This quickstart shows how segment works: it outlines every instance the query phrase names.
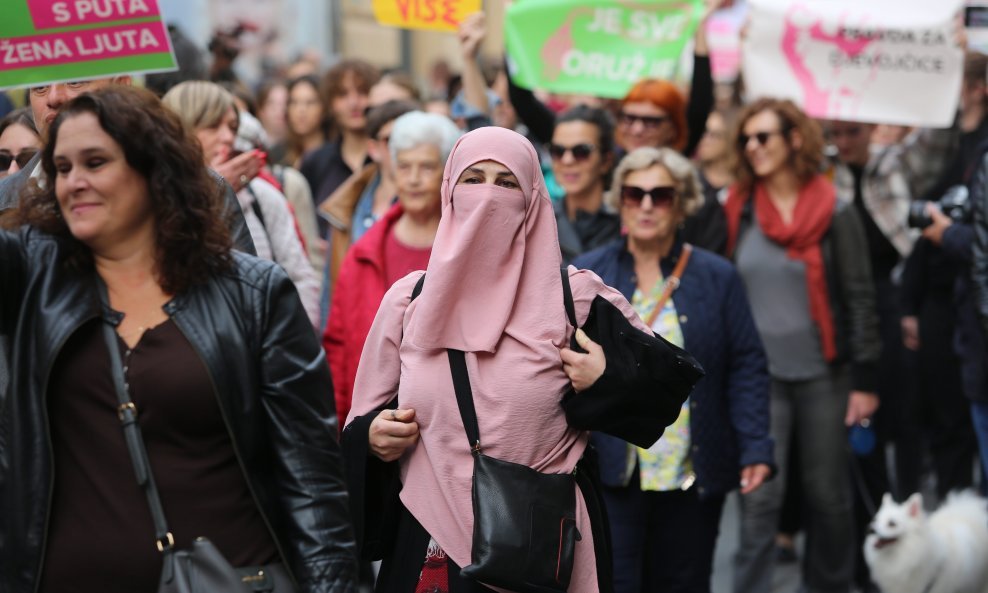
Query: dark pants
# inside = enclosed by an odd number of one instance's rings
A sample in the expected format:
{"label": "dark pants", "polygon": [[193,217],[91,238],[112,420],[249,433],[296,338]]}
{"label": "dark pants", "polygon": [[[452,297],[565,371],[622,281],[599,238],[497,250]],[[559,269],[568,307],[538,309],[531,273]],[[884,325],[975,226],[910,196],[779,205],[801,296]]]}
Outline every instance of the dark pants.
{"label": "dark pants", "polygon": [[919,490],[923,433],[928,431],[930,448],[937,480],[937,492],[942,498],[951,490],[969,488],[973,482],[972,470],[977,444],[972,425],[969,402],[963,395],[959,361],[953,350],[953,335],[956,318],[950,298],[932,294],[925,302],[919,316],[920,348],[918,352],[908,352],[906,369],[911,375],[903,390],[904,401],[896,437],[896,462],[899,479],[899,496],[904,497]]}
{"label": "dark pants", "polygon": [[709,593],[713,557],[724,500],[723,495],[700,501],[695,487],[687,491],[647,492],[640,491],[638,475],[636,471],[628,488],[603,488],[603,495],[611,527],[614,568],[614,593]]}
{"label": "dark pants", "polygon": [[775,538],[784,495],[790,438],[798,440],[799,469],[804,492],[807,539],[803,573],[806,590],[812,593],[849,593],[853,574],[854,543],[850,479],[847,468],[847,439],[844,421],[849,390],[847,378],[840,371],[814,380],[802,381],[784,381],[773,379],[771,395],[771,435],[774,439],[778,475],[755,491],[742,497],[741,542],[735,561],[734,593],[763,593],[771,591]]}

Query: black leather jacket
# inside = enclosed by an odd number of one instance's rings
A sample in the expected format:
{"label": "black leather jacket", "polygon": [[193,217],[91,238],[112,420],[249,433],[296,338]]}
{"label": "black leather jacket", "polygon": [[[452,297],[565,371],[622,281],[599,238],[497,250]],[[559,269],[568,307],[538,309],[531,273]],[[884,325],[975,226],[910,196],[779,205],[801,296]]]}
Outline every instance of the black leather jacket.
{"label": "black leather jacket", "polygon": [[[254,498],[300,591],[349,593],[356,590],[356,555],[349,515],[328,365],[292,284],[282,269],[273,263],[234,252],[235,268],[174,298],[164,308],[206,364],[238,459]],[[52,366],[67,339],[87,320],[112,314],[99,303],[96,274],[64,265],[65,243],[27,227],[18,233],[0,232],[0,335],[11,340],[12,388],[0,406],[0,592],[33,593],[37,589],[45,548],[54,473],[45,395]]]}

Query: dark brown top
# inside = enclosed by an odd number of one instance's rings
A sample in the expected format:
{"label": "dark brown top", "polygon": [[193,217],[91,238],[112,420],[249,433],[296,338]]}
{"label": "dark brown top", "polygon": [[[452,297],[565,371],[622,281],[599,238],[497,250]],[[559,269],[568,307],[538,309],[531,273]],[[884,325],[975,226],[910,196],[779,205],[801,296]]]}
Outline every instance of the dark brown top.
{"label": "dark brown top", "polygon": [[[41,592],[156,592],[162,559],[156,547],[152,522],[144,492],[137,484],[116,412],[117,401],[99,320],[92,320],[75,333],[66,344],[53,367],[48,393],[49,416],[54,456],[54,488],[41,583]],[[208,537],[234,566],[249,566],[278,561],[276,547],[252,498],[236,457],[205,365],[171,319],[145,333],[132,352],[118,339],[129,385],[169,526],[179,549],[189,546],[197,536]]]}

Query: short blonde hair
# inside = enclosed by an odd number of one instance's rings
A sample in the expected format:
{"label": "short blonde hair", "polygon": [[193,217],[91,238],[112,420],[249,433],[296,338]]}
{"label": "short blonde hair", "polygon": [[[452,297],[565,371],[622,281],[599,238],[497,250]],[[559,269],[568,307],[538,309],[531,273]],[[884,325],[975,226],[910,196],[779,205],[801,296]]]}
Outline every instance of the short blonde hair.
{"label": "short blonde hair", "polygon": [[215,127],[232,107],[239,118],[239,112],[236,107],[234,97],[231,93],[215,83],[204,81],[187,81],[177,85],[167,92],[162,99],[163,104],[177,114],[188,129],[193,130]]}
{"label": "short blonde hair", "polygon": [[635,171],[644,170],[656,165],[660,166],[668,172],[674,181],[679,199],[676,203],[684,215],[690,216],[699,210],[703,203],[699,180],[696,171],[691,162],[674,149],[666,148],[643,147],[631,151],[622,159],[615,172],[611,190],[607,198],[608,205],[617,211],[621,207],[621,188],[628,174]]}

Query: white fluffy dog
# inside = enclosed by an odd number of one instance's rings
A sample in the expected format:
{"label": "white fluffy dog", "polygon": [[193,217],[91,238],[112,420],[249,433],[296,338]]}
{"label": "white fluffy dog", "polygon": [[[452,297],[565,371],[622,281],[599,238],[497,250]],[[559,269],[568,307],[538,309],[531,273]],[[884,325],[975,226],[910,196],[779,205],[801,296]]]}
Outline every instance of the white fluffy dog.
{"label": "white fluffy dog", "polygon": [[927,516],[923,509],[921,494],[914,494],[903,504],[896,504],[889,494],[885,494],[881,507],[872,521],[871,530],[864,543],[864,556],[871,570],[872,578],[885,593],[988,593],[988,505],[984,499],[969,491],[949,495],[943,506]]}

